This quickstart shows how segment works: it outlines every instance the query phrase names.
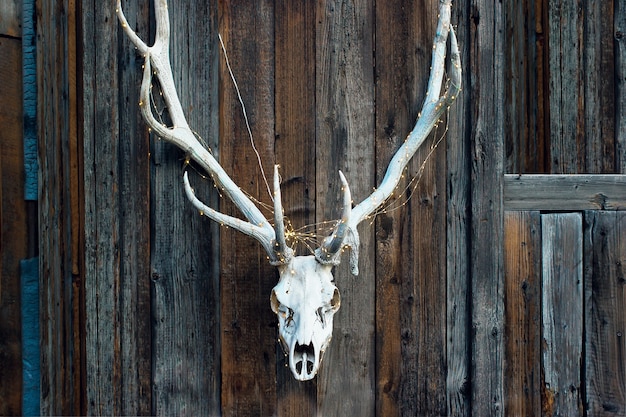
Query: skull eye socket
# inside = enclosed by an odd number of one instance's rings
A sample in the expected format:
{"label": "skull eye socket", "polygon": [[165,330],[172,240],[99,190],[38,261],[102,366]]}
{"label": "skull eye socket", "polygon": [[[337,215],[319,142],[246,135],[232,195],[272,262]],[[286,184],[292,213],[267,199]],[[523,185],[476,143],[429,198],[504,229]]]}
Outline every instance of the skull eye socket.
{"label": "skull eye socket", "polygon": [[270,299],[272,311],[285,321],[285,325],[288,326],[292,324],[293,322],[294,311],[290,308],[282,304],[278,299],[275,291],[272,291]]}
{"label": "skull eye socket", "polygon": [[337,288],[334,289],[332,300],[331,298],[330,303],[330,304],[333,311],[336,312],[340,307],[341,302],[341,298],[339,292]]}

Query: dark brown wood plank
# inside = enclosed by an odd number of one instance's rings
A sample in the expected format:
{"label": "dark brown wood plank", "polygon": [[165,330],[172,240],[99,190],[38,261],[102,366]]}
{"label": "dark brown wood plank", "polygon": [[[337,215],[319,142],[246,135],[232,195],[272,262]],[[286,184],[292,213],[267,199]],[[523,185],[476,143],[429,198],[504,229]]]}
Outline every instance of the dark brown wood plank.
{"label": "dark brown wood plank", "polygon": [[[317,1],[316,22],[316,112],[317,135],[316,162],[317,166],[316,211],[318,222],[334,220],[340,217],[341,186],[337,172],[341,169],[348,179],[354,201],[358,202],[371,192],[375,180],[374,161],[374,125],[373,30],[374,18],[372,1],[354,3],[340,0]],[[375,414],[375,363],[375,341],[373,336],[375,329],[375,288],[373,228],[365,224],[360,230],[360,273],[358,277],[351,276],[347,256],[339,267],[335,268],[336,285],[341,293],[342,305],[334,320],[334,337],[326,353],[318,379],[318,412],[322,415],[352,415],[369,416]]]}
{"label": "dark brown wood plank", "polygon": [[26,205],[24,198],[24,176],[22,130],[22,51],[20,39],[0,38],[0,77],[3,81],[0,85],[0,95],[4,104],[0,107],[0,123],[3,127],[2,139],[0,143],[0,244],[1,251],[0,264],[0,341],[0,415],[20,415],[22,411],[22,360],[20,292],[20,261],[28,256]]}
{"label": "dark brown wood plank", "polygon": [[[276,317],[269,307],[269,295],[277,280],[277,272],[266,260],[267,255],[255,240],[233,230],[221,230],[220,255],[222,362],[222,414],[228,416],[244,416],[273,415],[276,411]],[[254,140],[268,181],[272,180],[275,141],[274,60],[274,1],[264,0],[259,2],[235,1],[220,3],[220,31],[224,39],[232,68],[246,106]],[[220,115],[220,162],[238,185],[255,198],[267,204],[271,202],[269,192],[250,142],[240,104],[223,58],[220,62],[221,92]],[[239,216],[239,212],[228,202],[222,200],[220,211]]]}
{"label": "dark brown wood plank", "polygon": [[541,215],[542,239],[542,334],[543,344],[542,361],[544,380],[542,399],[543,410],[546,415],[565,415],[570,416],[583,415],[583,405],[581,371],[583,344],[583,252],[582,217],[580,213],[556,213]]}
{"label": "dark brown wood plank", "polygon": [[447,244],[446,251],[447,267],[447,327],[446,331],[447,377],[446,383],[448,400],[448,414],[452,416],[469,416],[471,411],[469,402],[471,397],[470,358],[470,321],[469,300],[471,264],[470,255],[471,214],[468,208],[470,197],[470,184],[471,180],[470,169],[471,150],[470,143],[471,121],[465,116],[471,107],[470,82],[469,60],[470,52],[469,32],[471,23],[468,18],[471,6],[466,2],[453,4],[452,19],[460,43],[463,74],[463,90],[448,113],[448,132],[446,140],[447,168]]}
{"label": "dark brown wood plank", "polygon": [[626,213],[620,212],[593,211],[585,213],[585,327],[585,387],[587,414],[595,416],[617,416],[626,414],[626,366],[624,360],[626,353],[626,338],[624,334],[626,319],[624,313],[626,306],[625,268],[626,264]]}
{"label": "dark brown wood plank", "polygon": [[613,28],[614,32],[615,73],[615,81],[616,95],[615,104],[615,133],[616,137],[615,152],[615,173],[626,174],[626,71],[626,4],[623,2],[616,2],[615,4]]}
{"label": "dark brown wood plank", "polygon": [[75,25],[76,13],[75,2],[65,7],[63,2],[37,2],[37,46],[38,122],[39,156],[41,175],[39,208],[40,268],[40,328],[42,344],[41,351],[41,413],[46,414],[84,414],[84,345],[83,322],[81,317],[83,281],[77,266],[81,263],[81,255],[74,250],[72,244],[81,233],[75,204],[78,190],[71,188],[77,184],[79,157],[78,152],[77,119],[69,114],[71,109],[76,109],[76,85],[69,85],[74,82],[76,37]]}
{"label": "dark brown wood plank", "polygon": [[503,120],[504,98],[503,71],[505,63],[503,53],[503,7],[500,1],[485,0],[475,2],[468,17],[470,21],[470,58],[467,70],[471,73],[472,85],[464,87],[471,89],[472,107],[469,111],[472,129],[470,143],[472,143],[471,168],[472,176],[471,199],[472,230],[471,235],[471,311],[472,405],[472,415],[489,416],[501,416],[504,412],[503,368],[504,364],[504,309],[503,296],[504,292],[502,251],[503,247],[502,178],[504,157],[503,152],[504,141]]}
{"label": "dark brown wood plank", "polygon": [[585,3],[584,24],[584,44],[582,45],[585,63],[584,70],[581,68],[584,79],[585,169],[584,173],[615,173],[615,122],[616,90],[614,36],[613,24],[615,3],[611,2],[603,2],[589,1]]}
{"label": "dark brown wood plank", "polygon": [[[282,178],[281,189],[283,205],[290,227],[300,235],[299,239],[305,239],[307,231],[314,231],[315,215],[315,97],[315,2],[280,0],[275,3],[275,61],[276,69],[275,82],[276,136],[275,147],[276,161],[279,165]],[[287,365],[286,357],[281,346],[276,343],[277,405],[277,416],[312,416],[317,414],[317,387],[315,381],[303,383],[295,380]],[[303,240],[295,246],[296,254],[312,254]]]}
{"label": "dark brown wood plank", "polygon": [[505,241],[504,246],[505,286],[506,332],[506,357],[505,378],[506,414],[513,416],[541,416],[541,264],[541,217],[538,211],[525,211],[523,212],[505,212],[504,221]]}
{"label": "dark brown wood plank", "polygon": [[507,210],[565,210],[570,211],[593,210],[626,210],[626,177],[621,175],[504,175],[504,205]]}
{"label": "dark brown wood plank", "polygon": [[[433,131],[430,138],[415,155],[407,172],[407,177],[416,181],[408,184],[406,194],[398,196],[400,205],[408,197],[408,204],[403,208],[398,226],[401,242],[400,251],[395,255],[400,257],[400,308],[402,380],[399,399],[401,415],[447,415],[446,352],[441,348],[446,342],[446,280],[442,279],[446,274],[445,240],[446,232],[446,162],[445,147],[440,141],[446,138],[446,122],[438,125]],[[438,18],[439,1],[426,1],[418,5],[411,3],[405,5],[406,9],[413,8],[413,14],[409,16],[407,46],[410,55],[416,54],[408,59],[405,77],[401,82],[405,86],[414,84],[417,91],[406,91],[406,101],[411,104],[406,109],[409,127],[395,126],[402,141],[417,118],[424,97],[429,76],[432,56],[432,46]],[[392,94],[398,94],[403,88],[396,85],[391,90]],[[384,116],[388,110],[380,108]]]}
{"label": "dark brown wood plank", "polygon": [[[214,224],[195,210],[185,196],[181,178],[184,166],[184,153],[172,145],[153,137],[151,149],[151,182],[150,205],[152,224],[151,254],[152,302],[152,413],[158,415],[220,415],[219,284],[216,229]],[[168,9],[171,27],[170,54],[175,83],[183,110],[191,128],[211,146],[218,137],[218,74],[217,3],[213,1],[206,2],[180,1],[169,3]],[[191,182],[198,196],[209,205],[216,206],[216,196],[212,194],[213,184],[199,176],[194,169],[189,169]],[[164,111],[163,103],[158,103],[158,111]]]}
{"label": "dark brown wood plank", "polygon": [[17,38],[21,37],[21,24],[22,2],[18,0],[4,0],[0,5],[0,34],[9,37],[13,37]]}
{"label": "dark brown wood plank", "polygon": [[585,160],[584,137],[585,133],[584,116],[584,75],[582,35],[583,23],[580,1],[549,1],[548,6],[548,32],[549,103],[550,125],[550,172],[556,174],[572,174],[585,172]]}

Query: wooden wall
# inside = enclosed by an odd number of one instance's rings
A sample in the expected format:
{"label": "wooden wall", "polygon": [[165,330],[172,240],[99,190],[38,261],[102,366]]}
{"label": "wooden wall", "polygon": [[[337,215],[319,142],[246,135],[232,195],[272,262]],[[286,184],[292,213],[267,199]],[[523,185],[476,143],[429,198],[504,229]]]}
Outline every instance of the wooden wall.
{"label": "wooden wall", "polygon": [[[622,415],[626,411],[623,326],[625,245],[622,231],[624,202],[623,33],[626,11],[618,2],[500,1],[478,0],[454,3],[453,16],[462,50],[464,91],[410,167],[409,199],[397,198],[394,207],[361,227],[360,276],[350,276],[346,261],[334,271],[343,302],[335,321],[334,337],[316,380],[305,383],[294,382],[277,341],[276,320],[269,307],[269,293],[278,278],[256,241],[199,216],[185,198],[181,183],[185,154],[149,134],[137,111],[141,61],[115,21],[115,2],[40,0],[38,9],[40,100],[42,330],[42,414],[208,415],[460,415]],[[390,156],[412,127],[424,96],[438,4],[437,0],[404,1],[188,1],[171,2],[172,60],[177,87],[190,124],[218,156],[223,167],[247,193],[265,204],[270,201],[216,34],[221,33],[241,92],[264,171],[280,163],[286,214],[296,228],[314,224],[323,234],[323,222],[339,217],[339,168],[348,176],[355,201],[361,200],[380,182]],[[150,1],[123,1],[129,22],[145,40],[152,32]],[[226,213],[236,213],[209,182],[190,168],[197,195]],[[556,206],[549,193],[536,192],[556,182],[566,201],[578,189],[587,205]],[[591,178],[552,174],[618,174]],[[517,174],[544,173],[544,178]]]}

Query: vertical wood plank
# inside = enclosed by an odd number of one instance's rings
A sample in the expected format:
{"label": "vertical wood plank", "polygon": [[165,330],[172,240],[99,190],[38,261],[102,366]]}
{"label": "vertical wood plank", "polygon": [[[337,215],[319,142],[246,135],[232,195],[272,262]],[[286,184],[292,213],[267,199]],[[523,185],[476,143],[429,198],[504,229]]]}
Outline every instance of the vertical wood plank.
{"label": "vertical wood plank", "polygon": [[[280,0],[275,3],[275,61],[276,71],[275,100],[276,118],[275,147],[276,161],[279,165],[282,178],[281,189],[284,211],[291,228],[301,235],[296,242],[296,254],[311,254],[304,240],[307,232],[314,232],[315,210],[315,104],[315,2]],[[276,343],[277,405],[277,415],[282,416],[302,415],[303,416],[316,415],[317,403],[317,385],[315,380],[310,382],[299,382],[294,379],[287,365],[287,359],[280,345]]]}
{"label": "vertical wood plank", "polygon": [[[153,384],[152,413],[159,415],[218,415],[220,411],[220,364],[218,316],[219,285],[216,252],[216,230],[212,222],[199,215],[185,197],[182,181],[185,154],[172,145],[153,137],[151,151],[151,188],[150,203],[152,222],[151,260],[153,331]],[[210,145],[218,133],[217,115],[219,111],[217,89],[218,63],[217,16],[216,2],[169,2],[169,10],[171,29],[171,61],[174,79],[183,110],[191,128]],[[214,206],[215,200],[210,182],[202,179],[194,169],[189,169],[191,182],[199,198]],[[162,104],[157,104],[159,111],[164,111]]]}
{"label": "vertical wood plank", "polygon": [[472,161],[471,174],[472,186],[471,195],[472,230],[471,235],[471,309],[472,415],[489,416],[501,416],[504,412],[503,396],[504,334],[503,274],[502,197],[503,149],[504,144],[503,133],[503,65],[503,13],[501,1],[478,0],[472,2],[470,16],[470,48],[468,69],[471,73],[471,84],[465,87],[472,95],[471,124]]}
{"label": "vertical wood plank", "polygon": [[76,62],[75,56],[76,40],[75,26],[76,2],[60,0],[49,2],[37,2],[37,48],[38,120],[39,156],[41,164],[39,212],[40,262],[40,327],[42,344],[41,353],[41,413],[46,414],[84,414],[84,341],[82,337],[83,323],[81,315],[83,299],[81,272],[77,268],[82,256],[72,249],[72,243],[80,237],[79,213],[73,199],[79,190],[71,190],[80,174],[79,167],[77,120],[69,114],[76,104],[74,78]]}
{"label": "vertical wood plank", "polygon": [[541,219],[542,235],[542,316],[544,389],[542,400],[544,413],[548,415],[582,415],[582,394],[581,367],[583,343],[583,273],[582,218],[580,213],[543,214]]}
{"label": "vertical wood plank", "polygon": [[447,168],[447,244],[446,251],[447,267],[447,327],[446,331],[447,379],[448,412],[450,416],[469,416],[471,411],[469,402],[471,397],[470,362],[470,338],[469,325],[470,315],[468,294],[470,290],[470,250],[471,214],[469,210],[470,198],[470,158],[471,153],[470,140],[470,120],[467,116],[471,106],[469,61],[470,63],[470,23],[468,18],[471,5],[464,3],[453,3],[452,23],[456,25],[456,32],[459,39],[463,74],[463,90],[448,113],[448,135],[446,140]]}
{"label": "vertical wood plank", "polygon": [[[277,272],[266,260],[267,255],[256,241],[234,230],[223,230],[220,242],[221,259],[220,278],[221,282],[222,388],[222,413],[227,416],[273,415],[276,411],[276,317],[269,307],[269,295],[277,280]],[[272,179],[275,139],[274,62],[274,1],[219,1],[219,27],[225,42],[231,64],[245,103],[256,147],[268,182]],[[254,198],[267,204],[271,202],[269,192],[250,142],[240,104],[223,59],[220,62],[221,89],[220,118],[220,162],[236,183]],[[241,216],[230,202],[222,200],[220,211]]]}
{"label": "vertical wood plank", "polygon": [[614,28],[615,76],[616,99],[615,100],[615,132],[616,136],[615,157],[615,173],[626,174],[626,3],[617,1],[615,4],[613,29]]}
{"label": "vertical wood plank", "polygon": [[0,415],[22,415],[22,353],[20,307],[20,276],[19,261],[27,257],[26,206],[24,199],[24,171],[22,133],[22,69],[21,40],[1,36],[0,41],[0,77],[4,80],[0,85],[0,96],[4,102],[0,109],[0,124],[4,126],[0,146],[0,246],[1,250],[0,267],[0,355]]}
{"label": "vertical wood plank", "polygon": [[614,173],[615,165],[615,133],[616,86],[614,36],[614,14],[615,2],[586,1],[583,18],[584,26],[584,42],[580,45],[585,62],[584,67],[580,69],[584,78],[585,167],[585,173]]}
{"label": "vertical wood plank", "polygon": [[582,11],[582,0],[569,1],[563,0],[553,0],[548,3],[549,93],[550,135],[550,173],[579,173],[585,171],[584,122],[584,97],[582,31],[583,26]]}
{"label": "vertical wood plank", "polygon": [[585,237],[585,341],[585,387],[587,416],[617,416],[626,414],[626,365],[624,359],[626,355],[626,320],[624,313],[626,306],[626,238],[626,214],[622,212],[613,212],[596,211],[585,213],[586,232]]}
{"label": "vertical wood plank", "polygon": [[[373,1],[355,3],[342,0],[325,0],[317,3],[316,55],[317,171],[316,201],[318,222],[337,219],[340,215],[340,183],[337,172],[340,168],[348,179],[354,201],[359,201],[369,194],[374,184],[374,136],[373,37]],[[369,416],[375,413],[374,379],[375,371],[374,359],[375,355],[375,290],[373,230],[365,225],[360,230],[360,273],[358,277],[350,276],[348,261],[334,269],[336,280],[342,299],[342,305],[334,321],[334,338],[327,351],[318,378],[318,412],[322,415],[352,415]]]}
{"label": "vertical wood plank", "polygon": [[506,414],[513,416],[541,416],[541,259],[541,217],[539,212],[520,212],[505,212],[504,223],[505,242],[504,255],[505,276],[506,350],[507,364],[505,370],[505,378]]}

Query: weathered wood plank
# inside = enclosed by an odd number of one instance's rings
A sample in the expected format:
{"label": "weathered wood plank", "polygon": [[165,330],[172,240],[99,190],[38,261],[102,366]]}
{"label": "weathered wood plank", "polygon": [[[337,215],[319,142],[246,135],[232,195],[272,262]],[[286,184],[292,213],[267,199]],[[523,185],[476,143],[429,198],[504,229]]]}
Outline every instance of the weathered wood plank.
{"label": "weathered wood plank", "polygon": [[541,218],[542,236],[542,309],[543,364],[544,384],[542,398],[543,410],[546,415],[565,415],[570,416],[583,415],[583,407],[581,372],[581,366],[583,347],[583,251],[582,218],[580,213],[543,214]]}
{"label": "weathered wood plank", "polygon": [[481,0],[473,3],[470,15],[470,62],[467,69],[471,74],[472,84],[466,87],[472,96],[471,121],[472,164],[471,211],[472,220],[471,243],[471,322],[472,394],[471,398],[472,415],[489,416],[501,416],[504,412],[503,384],[504,344],[503,261],[502,257],[503,243],[502,226],[503,220],[502,205],[503,141],[504,76],[503,37],[503,13],[501,1]]}
{"label": "weathered wood plank", "polygon": [[[340,215],[341,186],[337,172],[340,168],[348,179],[354,201],[359,201],[369,194],[374,184],[374,126],[373,29],[374,18],[372,1],[354,3],[340,0],[317,1],[316,22],[316,111],[317,137],[316,160],[317,177],[316,198],[316,215],[319,222],[337,219]],[[360,229],[360,273],[358,277],[351,276],[347,259],[335,270],[336,281],[342,297],[342,305],[334,320],[334,338],[325,354],[324,363],[318,377],[318,412],[322,415],[352,415],[369,416],[375,414],[375,338],[375,289],[373,228],[365,226]]]}
{"label": "weathered wood plank", "polygon": [[504,206],[506,210],[557,210],[570,211],[593,210],[626,210],[626,177],[621,175],[504,175]]}
{"label": "weathered wood plank", "polygon": [[[280,164],[282,179],[281,188],[282,198],[285,215],[293,229],[302,235],[298,239],[307,239],[306,232],[314,231],[315,215],[315,139],[315,14],[316,2],[281,0],[275,2],[275,59],[276,71],[275,100],[276,116],[275,148],[276,162]],[[303,383],[295,380],[287,365],[286,357],[281,346],[276,343],[277,405],[277,416],[312,416],[317,414],[317,387],[315,381]],[[296,246],[296,254],[311,254],[307,244],[302,240]]]}
{"label": "weathered wood plank", "polygon": [[0,5],[0,35],[18,38],[21,36],[21,23],[22,1],[18,0],[4,0]]}
{"label": "weathered wood plank", "polygon": [[[221,287],[222,383],[222,414],[228,416],[273,415],[276,411],[276,318],[269,306],[269,295],[277,280],[276,269],[269,265],[264,251],[254,239],[233,230],[223,230],[220,242],[221,259],[220,276]],[[274,163],[275,121],[274,79],[275,75],[274,36],[274,1],[265,0],[257,2],[235,1],[220,3],[220,28],[234,73],[247,109],[255,144],[269,182],[272,178],[272,168]],[[220,120],[220,163],[238,185],[255,198],[267,204],[271,202],[268,189],[259,167],[259,163],[251,145],[241,107],[224,61],[220,60],[221,87]],[[230,202],[222,200],[220,211],[239,216],[240,214]]]}
{"label": "weathered wood plank", "polygon": [[585,327],[586,333],[585,342],[585,388],[587,412],[589,416],[617,416],[626,414],[626,365],[624,361],[626,354],[626,338],[623,333],[626,328],[626,317],[624,313],[626,306],[625,268],[626,264],[626,213],[620,212],[593,211],[585,213]]}
{"label": "weathered wood plank", "polygon": [[583,76],[584,72],[582,40],[582,33],[583,23],[581,11],[581,0],[571,1],[555,0],[548,2],[548,29],[549,107],[550,121],[549,125],[550,143],[550,172],[556,174],[571,174],[585,172],[585,166],[584,137],[585,133],[584,118],[584,87]]}
{"label": "weathered wood plank", "polygon": [[541,264],[541,217],[538,211],[526,211],[524,212],[505,212],[504,221],[505,244],[504,251],[505,281],[506,337],[506,360],[505,375],[506,415],[517,416],[541,416]]}
{"label": "weathered wood plank", "polygon": [[41,414],[84,414],[84,348],[82,312],[82,277],[76,267],[80,262],[80,254],[72,251],[72,245],[81,231],[76,220],[80,214],[70,199],[79,190],[72,190],[72,185],[77,183],[79,156],[76,152],[77,140],[76,119],[69,115],[69,109],[75,109],[74,86],[70,86],[71,75],[75,73],[76,60],[72,58],[76,45],[75,25],[76,5],[60,2],[37,2],[37,59],[39,159],[41,163],[39,214],[40,260],[40,327],[42,344],[41,353]]}
{"label": "weathered wood plank", "polygon": [[470,289],[470,277],[471,269],[469,240],[471,228],[470,222],[471,214],[468,208],[470,197],[470,160],[471,156],[470,137],[470,119],[464,116],[471,107],[470,73],[467,69],[470,55],[470,26],[469,17],[470,5],[466,2],[453,3],[452,20],[460,43],[463,72],[463,90],[448,113],[448,132],[446,140],[447,168],[447,244],[446,251],[447,267],[447,336],[446,340],[448,415],[458,417],[469,416],[471,412],[469,401],[471,396],[470,364],[470,318],[468,293]]}
{"label": "weathered wood plank", "polygon": [[583,20],[584,24],[582,52],[585,61],[584,68],[580,69],[584,82],[584,93],[585,165],[579,172],[592,173],[615,173],[615,134],[616,84],[614,38],[614,31],[613,27],[615,2],[609,2],[585,1]]}
{"label": "weathered wood plank", "polygon": [[0,397],[0,415],[22,415],[22,355],[20,307],[20,278],[19,261],[27,257],[26,212],[23,187],[24,170],[22,136],[22,65],[21,44],[20,39],[0,38],[0,77],[3,81],[0,85],[0,96],[4,102],[0,109],[0,124],[4,127],[0,144],[0,246],[1,250],[0,263],[0,336]]}
{"label": "weathered wood plank", "polygon": [[[152,222],[151,256],[152,298],[152,379],[152,413],[159,415],[219,415],[220,411],[219,292],[215,229],[214,224],[199,214],[186,199],[181,178],[184,165],[184,153],[172,145],[153,137],[151,151],[151,182],[150,207]],[[191,127],[210,145],[218,135],[217,117],[219,110],[217,88],[219,44],[217,38],[217,3],[213,1],[205,2],[182,1],[170,3],[168,9],[171,27],[171,62],[175,82],[184,113]],[[211,205],[216,206],[210,181],[205,181],[192,169],[188,169],[193,186],[198,196]],[[158,103],[158,111],[164,111],[163,103]],[[143,10],[148,11],[149,1]]]}
{"label": "weathered wood plank", "polygon": [[615,86],[616,90],[615,109],[615,131],[616,137],[615,154],[616,158],[615,163],[615,172],[618,173],[626,174],[626,4],[623,2],[616,2],[614,14],[614,42],[615,64]]}

